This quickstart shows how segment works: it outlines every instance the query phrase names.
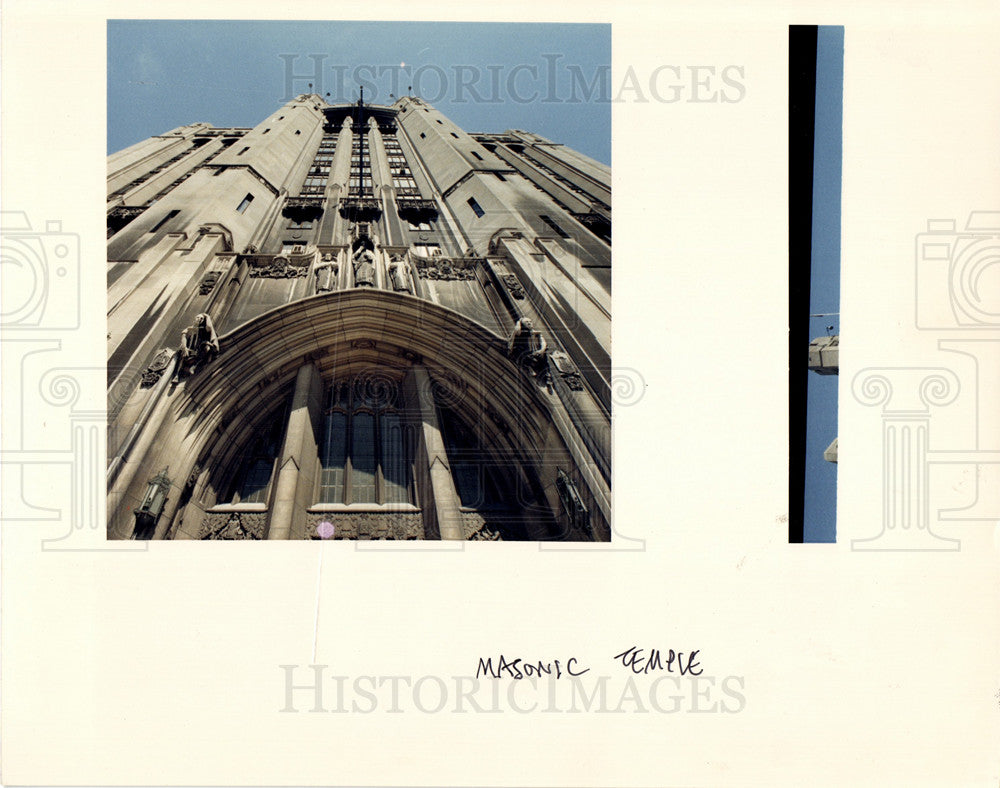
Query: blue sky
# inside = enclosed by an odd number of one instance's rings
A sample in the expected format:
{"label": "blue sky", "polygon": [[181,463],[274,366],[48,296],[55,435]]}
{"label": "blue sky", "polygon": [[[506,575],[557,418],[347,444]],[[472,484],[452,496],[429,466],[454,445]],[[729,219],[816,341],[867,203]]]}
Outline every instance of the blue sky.
{"label": "blue sky", "polygon": [[[819,25],[817,60],[813,195],[812,262],[810,289],[810,314],[839,313],[841,215],[842,128],[842,96],[844,27]],[[834,542],[836,533],[836,501],[837,465],[823,460],[823,451],[837,435],[838,377],[808,373],[806,469],[806,492],[804,522],[804,542]],[[810,318],[810,339],[831,333],[840,333],[839,314]]]}
{"label": "blue sky", "polygon": [[610,165],[611,137],[611,104],[606,100],[611,89],[586,97],[575,74],[589,84],[610,68],[611,25],[399,22],[112,20],[108,21],[108,154],[181,125],[202,121],[218,126],[253,126],[293,96],[310,91],[331,94],[331,101],[355,101],[359,81],[367,81],[366,101],[389,103],[394,79],[400,93],[415,82],[415,92],[468,131],[494,132],[517,128],[533,131]]}
{"label": "blue sky", "polygon": [[[408,85],[466,130],[492,132],[519,127],[565,144],[609,165],[611,161],[611,84],[587,97],[580,84],[590,85],[610,70],[611,25],[402,22],[112,20],[108,21],[108,154],[181,125],[202,121],[218,126],[254,126],[284,102],[304,91],[331,92],[330,102],[356,100],[359,81],[367,82],[366,101],[391,104],[390,91],[405,92]],[[836,90],[839,100],[817,109],[811,312],[839,312],[841,59],[843,28],[820,28],[817,92]],[[805,541],[834,541],[836,466],[822,460],[822,452],[836,434],[837,378],[810,374]],[[839,317],[812,319],[812,337],[824,334],[829,324],[839,333]]]}

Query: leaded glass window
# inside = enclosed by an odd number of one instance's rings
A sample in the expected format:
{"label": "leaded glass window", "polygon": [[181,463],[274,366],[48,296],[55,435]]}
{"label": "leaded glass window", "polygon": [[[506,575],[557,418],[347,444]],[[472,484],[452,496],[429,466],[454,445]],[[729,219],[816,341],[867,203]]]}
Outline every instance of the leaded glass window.
{"label": "leaded glass window", "polygon": [[411,501],[411,480],[410,451],[405,426],[396,401],[398,394],[393,383],[381,380],[376,384],[359,378],[351,381],[339,381],[328,389],[323,426],[323,442],[320,455],[319,503],[359,503],[366,504],[406,503]]}

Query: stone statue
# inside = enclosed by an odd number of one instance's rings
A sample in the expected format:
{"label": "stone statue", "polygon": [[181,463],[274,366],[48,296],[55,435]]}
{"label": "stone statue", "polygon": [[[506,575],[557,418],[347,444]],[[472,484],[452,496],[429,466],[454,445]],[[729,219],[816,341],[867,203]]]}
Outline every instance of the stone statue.
{"label": "stone statue", "polygon": [[375,287],[375,260],[374,245],[370,237],[365,232],[360,232],[358,237],[353,246],[352,262],[356,287]]}
{"label": "stone statue", "polygon": [[180,359],[176,381],[182,373],[187,374],[193,374],[199,365],[211,361],[219,352],[219,341],[211,317],[206,313],[201,313],[196,316],[194,324],[184,329],[181,336],[181,344],[179,349]]}
{"label": "stone statue", "polygon": [[316,280],[316,292],[327,292],[336,289],[339,267],[336,261],[333,261],[332,255],[326,255],[324,259],[329,256],[331,262],[325,262],[315,268]]}
{"label": "stone statue", "polygon": [[375,268],[374,264],[375,260],[374,253],[370,250],[365,249],[359,251],[355,254],[353,262],[355,277],[355,286],[362,287],[375,287]]}
{"label": "stone statue", "polygon": [[393,290],[397,292],[412,292],[406,268],[406,264],[401,261],[396,261],[391,264],[389,270],[390,276],[393,286]]}
{"label": "stone statue", "polygon": [[546,359],[547,345],[545,338],[537,331],[533,329],[532,321],[526,317],[521,317],[515,324],[508,340],[508,355],[517,363],[524,366],[536,376],[545,371],[547,367]]}

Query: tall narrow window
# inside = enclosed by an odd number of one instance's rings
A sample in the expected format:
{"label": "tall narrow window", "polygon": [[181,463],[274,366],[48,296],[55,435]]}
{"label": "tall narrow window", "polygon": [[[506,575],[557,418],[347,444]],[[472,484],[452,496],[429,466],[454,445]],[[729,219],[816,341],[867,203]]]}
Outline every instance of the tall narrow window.
{"label": "tall narrow window", "polygon": [[236,155],[241,156],[245,153],[245,152],[249,150],[249,146],[245,147]]}
{"label": "tall narrow window", "polygon": [[484,216],[485,212],[474,198],[470,197],[467,202],[477,217],[481,217]]}
{"label": "tall narrow window", "polygon": [[236,504],[241,503],[266,503],[277,457],[280,450],[289,411],[288,401],[274,412],[245,449],[239,460],[238,472],[225,502]]}
{"label": "tall narrow window", "polygon": [[336,147],[337,137],[332,134],[326,134],[322,138],[318,149],[299,194],[301,196],[324,196]]}
{"label": "tall narrow window", "polygon": [[478,161],[483,161],[483,159],[478,153],[474,151],[470,151],[473,157],[474,156]]}
{"label": "tall narrow window", "polygon": [[358,503],[375,503],[376,463],[376,454],[374,416],[370,413],[362,411],[352,415],[352,451],[351,455],[352,469],[351,501]]}
{"label": "tall narrow window", "polygon": [[328,391],[320,462],[319,503],[372,504],[406,503],[410,501],[410,468],[404,422],[395,404],[395,392],[380,391],[375,395],[359,381],[340,381]]}
{"label": "tall narrow window", "polygon": [[408,469],[404,449],[403,428],[399,415],[391,412],[381,414],[379,428],[381,443],[381,454],[384,491],[383,496],[383,503],[403,503],[408,501]]}
{"label": "tall narrow window", "polygon": [[354,133],[352,141],[352,152],[349,190],[352,197],[373,197],[372,185],[371,160],[369,153],[367,135],[360,131]]}
{"label": "tall narrow window", "polygon": [[320,501],[327,502],[339,502],[343,500],[347,457],[347,415],[340,410],[328,414],[325,423],[324,445],[321,460]]}
{"label": "tall narrow window", "polygon": [[237,208],[237,213],[244,213],[250,204],[254,200],[254,196],[252,194],[248,193],[243,199]]}

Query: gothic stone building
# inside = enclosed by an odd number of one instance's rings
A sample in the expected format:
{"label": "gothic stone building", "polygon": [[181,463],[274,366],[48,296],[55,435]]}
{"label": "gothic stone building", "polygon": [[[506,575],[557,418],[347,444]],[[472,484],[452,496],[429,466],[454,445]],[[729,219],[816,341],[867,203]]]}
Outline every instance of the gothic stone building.
{"label": "gothic stone building", "polygon": [[605,165],[529,132],[468,133],[419,98],[403,97],[390,106],[327,104],[319,95],[301,95],[251,129],[192,124],[146,140],[108,157],[108,536],[113,539],[427,539],[608,541],[610,537],[610,260],[610,171]]}

